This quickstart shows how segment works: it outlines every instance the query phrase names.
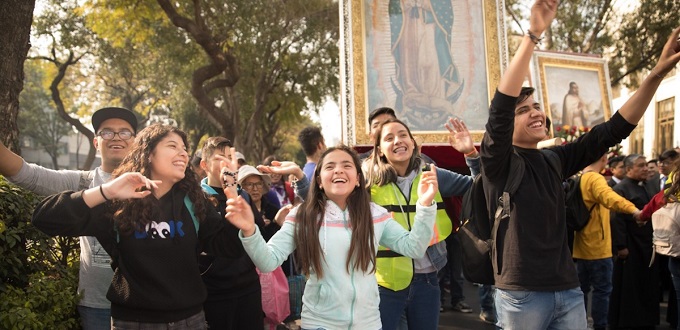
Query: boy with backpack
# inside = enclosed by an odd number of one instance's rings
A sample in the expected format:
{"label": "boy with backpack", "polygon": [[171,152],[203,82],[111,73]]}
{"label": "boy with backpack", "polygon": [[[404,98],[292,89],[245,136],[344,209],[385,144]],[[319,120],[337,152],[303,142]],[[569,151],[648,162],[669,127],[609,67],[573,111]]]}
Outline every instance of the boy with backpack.
{"label": "boy with backpack", "polygon": [[629,214],[636,214],[640,212],[635,205],[615,192],[607,183],[605,179],[600,173],[605,167],[608,161],[605,154],[596,161],[584,169],[579,181],[580,196],[587,210],[591,210],[588,221],[583,228],[575,231],[574,240],[573,258],[577,260],[577,268],[578,276],[584,296],[584,301],[587,305],[587,296],[593,287],[591,313],[594,330],[606,329],[608,317],[609,299],[612,289],[612,275],[613,271],[611,230],[610,225],[610,209],[614,211]]}
{"label": "boy with backpack", "polygon": [[[680,60],[680,45],[677,40],[680,29],[674,31],[666,44],[652,73],[641,83],[640,88],[609,121],[596,126],[572,143],[551,148],[558,158],[559,172],[552,168],[544,153],[537,149],[537,145],[546,135],[545,122],[546,116],[538,102],[533,99],[533,88],[522,88],[534,49],[540,43],[542,34],[549,26],[556,13],[558,0],[537,0],[531,8],[530,27],[512,61],[502,77],[490,107],[489,117],[481,147],[482,178],[489,214],[493,214],[499,203],[505,204],[510,216],[500,220],[492,252],[497,265],[493,271],[497,289],[495,300],[498,315],[497,326],[506,329],[587,329],[586,311],[578,277],[567,244],[564,191],[562,181],[596,160],[610,148],[629,135],[639,121],[663,78]],[[498,201],[510,176],[521,176],[519,187],[509,200]],[[510,172],[518,162],[523,164],[521,173]]]}

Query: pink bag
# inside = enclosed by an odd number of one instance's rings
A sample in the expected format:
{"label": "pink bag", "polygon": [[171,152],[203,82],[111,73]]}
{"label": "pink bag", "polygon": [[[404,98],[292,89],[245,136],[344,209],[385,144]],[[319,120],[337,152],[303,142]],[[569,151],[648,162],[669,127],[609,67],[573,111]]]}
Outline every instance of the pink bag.
{"label": "pink bag", "polygon": [[269,323],[272,330],[285,319],[287,318],[290,313],[289,292],[288,281],[280,266],[275,269],[275,270],[269,273],[262,273],[258,268],[257,271],[261,285],[262,306],[265,314],[265,320]]}

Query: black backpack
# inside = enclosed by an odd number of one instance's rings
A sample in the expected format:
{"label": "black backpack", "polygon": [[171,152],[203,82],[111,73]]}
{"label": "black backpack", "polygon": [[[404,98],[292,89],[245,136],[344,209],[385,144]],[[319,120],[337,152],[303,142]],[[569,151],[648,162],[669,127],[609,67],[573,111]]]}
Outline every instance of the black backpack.
{"label": "black backpack", "polygon": [[525,166],[524,162],[513,152],[509,175],[502,195],[499,199],[499,204],[494,218],[493,227],[488,213],[486,199],[483,186],[483,181],[480,174],[476,175],[471,187],[464,195],[462,200],[461,225],[458,231],[458,236],[462,252],[462,265],[464,277],[469,281],[481,284],[494,284],[494,270],[500,271],[495,240],[499,225],[501,220],[510,216],[510,196],[515,193],[521,181]]}
{"label": "black backpack", "polygon": [[[483,182],[480,173],[475,177],[471,187],[463,196],[462,203],[461,220],[462,224],[459,228],[458,235],[462,252],[462,264],[463,274],[466,279],[474,283],[494,285],[494,271],[500,275],[500,257],[497,252],[496,237],[501,220],[505,219],[510,217],[510,198],[516,192],[524,174],[525,164],[515,150],[511,156],[509,174],[492,221],[487,209],[486,197],[484,193]],[[541,150],[549,165],[561,179],[561,164],[557,154],[549,150]]]}
{"label": "black backpack", "polygon": [[590,215],[592,211],[597,204],[593,204],[589,210],[583,200],[583,196],[580,187],[581,176],[568,178],[565,182],[565,195],[566,217],[566,222],[568,230],[573,231],[580,231],[586,226],[590,219]]}

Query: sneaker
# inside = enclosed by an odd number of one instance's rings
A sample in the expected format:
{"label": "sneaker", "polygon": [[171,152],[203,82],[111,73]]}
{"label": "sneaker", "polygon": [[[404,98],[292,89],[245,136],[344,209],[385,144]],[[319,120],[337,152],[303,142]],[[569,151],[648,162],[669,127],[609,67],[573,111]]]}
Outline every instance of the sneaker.
{"label": "sneaker", "polygon": [[490,324],[494,324],[496,323],[496,319],[495,315],[491,312],[487,311],[482,311],[479,316],[481,320],[485,322]]}
{"label": "sneaker", "polygon": [[461,301],[457,303],[457,304],[453,306],[453,310],[459,312],[466,313],[470,313],[473,311],[471,307],[463,301]]}
{"label": "sneaker", "polygon": [[445,311],[444,305],[442,303],[440,306],[440,310],[439,308],[440,313]]}

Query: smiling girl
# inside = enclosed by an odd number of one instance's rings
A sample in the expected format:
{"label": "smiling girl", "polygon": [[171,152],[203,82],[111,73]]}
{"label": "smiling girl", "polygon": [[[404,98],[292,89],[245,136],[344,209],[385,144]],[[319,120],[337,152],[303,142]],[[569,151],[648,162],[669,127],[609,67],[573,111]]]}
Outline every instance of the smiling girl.
{"label": "smiling girl", "polygon": [[[412,188],[419,186],[424,176],[436,175],[439,184],[439,192],[433,197],[438,206],[434,231],[425,256],[414,258],[402,254],[386,246],[381,245],[378,252],[376,276],[380,288],[380,310],[384,329],[389,330],[396,329],[400,323],[402,314],[406,313],[409,329],[437,329],[438,325],[441,295],[438,283],[437,272],[447,264],[446,238],[452,231],[452,224],[444,209],[443,198],[454,196],[462,196],[469,188],[473,180],[471,176],[462,175],[445,169],[438,168],[431,172],[421,159],[417,144],[409,128],[402,122],[396,119],[389,119],[377,130],[373,153],[364,163],[372,201],[392,212],[397,223],[407,230],[412,229],[418,210],[414,208],[416,193]],[[446,126],[451,135],[450,142],[455,149],[464,154],[473,176],[478,172],[479,164],[477,153],[467,129],[463,122],[453,119]]]}
{"label": "smiling girl", "polygon": [[[157,328],[173,323],[180,329],[207,329],[202,308],[207,293],[199,273],[198,254],[201,250],[224,257],[238,257],[243,251],[237,237],[237,229],[225,222],[209,204],[201,189],[197,178],[188,165],[185,133],[174,127],[163,125],[151,125],[138,133],[133,149],[113,175],[114,179],[98,187],[79,192],[66,192],[48,197],[37,206],[33,216],[33,225],[50,235],[81,236],[95,236],[110,255],[114,274],[107,296],[111,302],[112,329]],[[235,184],[230,177],[228,184],[235,195]]]}
{"label": "smiling girl", "polygon": [[254,223],[252,212],[242,198],[231,194],[227,209],[227,218],[237,227],[241,229],[241,239],[247,253],[260,270],[267,273],[280,265],[293,250],[297,249],[299,263],[308,279],[303,296],[302,329],[365,329],[376,330],[382,328],[379,310],[379,296],[375,273],[375,258],[378,244],[388,247],[399,253],[417,258],[422,256],[432,235],[432,228],[436,209],[432,202],[437,191],[437,178],[434,171],[424,174],[418,188],[418,200],[415,207],[418,211],[412,231],[408,232],[393,220],[389,212],[371,202],[360,170],[358,157],[353,150],[343,145],[325,150],[316,168],[308,196],[300,206],[290,211],[281,229],[266,244]]}

